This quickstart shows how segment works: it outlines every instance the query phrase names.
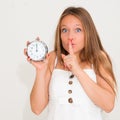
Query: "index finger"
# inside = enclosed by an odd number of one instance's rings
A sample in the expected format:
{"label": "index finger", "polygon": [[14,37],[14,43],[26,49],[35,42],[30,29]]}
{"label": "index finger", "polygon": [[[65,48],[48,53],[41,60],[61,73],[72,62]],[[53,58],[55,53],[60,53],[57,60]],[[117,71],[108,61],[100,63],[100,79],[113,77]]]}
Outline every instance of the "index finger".
{"label": "index finger", "polygon": [[69,54],[74,54],[74,53],[72,45],[72,41],[70,39],[69,42]]}

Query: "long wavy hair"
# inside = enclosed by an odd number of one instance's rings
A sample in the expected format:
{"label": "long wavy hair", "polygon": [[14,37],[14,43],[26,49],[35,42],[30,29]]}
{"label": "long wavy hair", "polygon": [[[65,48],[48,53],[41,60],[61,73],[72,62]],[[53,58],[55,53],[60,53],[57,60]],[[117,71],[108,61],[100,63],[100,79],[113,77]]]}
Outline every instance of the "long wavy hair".
{"label": "long wavy hair", "polygon": [[[57,55],[58,59],[62,64],[63,62],[61,57],[61,53],[66,54],[68,54],[68,52],[63,48],[61,40],[61,22],[64,17],[68,15],[72,15],[79,19],[81,22],[82,23],[85,36],[85,38],[84,42],[85,46],[84,47],[80,53],[80,59],[82,62],[86,62],[92,64],[94,68],[96,74],[97,74],[103,78],[110,86],[113,90],[115,94],[116,93],[115,89],[116,83],[115,77],[113,71],[112,63],[109,56],[102,46],[101,41],[95,26],[91,16],[90,15],[87,10],[81,7],[67,7],[63,12],[60,18],[56,29],[55,40],[55,44],[54,49]],[[103,75],[102,74],[100,69],[101,67],[102,64],[102,68],[113,78],[113,81],[111,81],[108,79]]]}

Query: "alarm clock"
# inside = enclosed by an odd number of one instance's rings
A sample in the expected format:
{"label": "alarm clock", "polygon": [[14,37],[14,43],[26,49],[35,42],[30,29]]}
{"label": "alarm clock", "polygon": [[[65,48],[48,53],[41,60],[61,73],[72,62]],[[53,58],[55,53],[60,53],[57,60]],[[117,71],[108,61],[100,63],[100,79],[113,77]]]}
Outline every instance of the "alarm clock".
{"label": "alarm clock", "polygon": [[41,61],[45,59],[46,55],[48,52],[48,48],[45,42],[41,41],[36,39],[37,40],[32,41],[27,47],[27,52],[28,58],[29,56],[31,60],[32,59],[34,61]]}

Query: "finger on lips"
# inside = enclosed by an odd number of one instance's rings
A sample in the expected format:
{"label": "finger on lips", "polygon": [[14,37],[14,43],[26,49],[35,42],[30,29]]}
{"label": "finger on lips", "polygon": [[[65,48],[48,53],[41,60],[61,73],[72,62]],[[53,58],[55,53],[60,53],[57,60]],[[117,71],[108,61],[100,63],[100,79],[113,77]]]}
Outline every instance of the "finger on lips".
{"label": "finger on lips", "polygon": [[69,41],[69,54],[72,54],[70,55],[74,54],[72,45],[72,41],[70,39]]}
{"label": "finger on lips", "polygon": [[70,59],[74,53],[73,51],[72,42],[73,41],[69,40],[69,54],[67,55],[61,54],[61,56],[64,62],[64,66],[67,67],[65,66],[69,67],[70,70],[72,67],[72,65],[68,63],[71,61]]}

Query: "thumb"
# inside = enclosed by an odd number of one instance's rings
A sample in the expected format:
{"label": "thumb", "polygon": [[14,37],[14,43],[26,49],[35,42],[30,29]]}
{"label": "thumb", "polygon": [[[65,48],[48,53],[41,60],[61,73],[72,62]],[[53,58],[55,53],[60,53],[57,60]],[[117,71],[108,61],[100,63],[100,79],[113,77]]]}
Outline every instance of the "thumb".
{"label": "thumb", "polygon": [[65,55],[63,54],[61,54],[62,59],[66,58],[65,57]]}
{"label": "thumb", "polygon": [[46,53],[46,60],[49,60],[50,56],[49,52],[47,55]]}

